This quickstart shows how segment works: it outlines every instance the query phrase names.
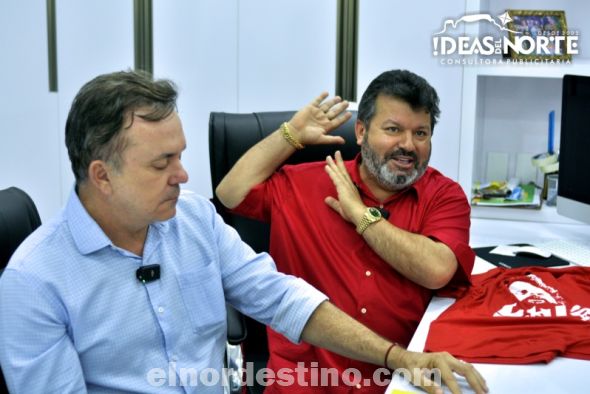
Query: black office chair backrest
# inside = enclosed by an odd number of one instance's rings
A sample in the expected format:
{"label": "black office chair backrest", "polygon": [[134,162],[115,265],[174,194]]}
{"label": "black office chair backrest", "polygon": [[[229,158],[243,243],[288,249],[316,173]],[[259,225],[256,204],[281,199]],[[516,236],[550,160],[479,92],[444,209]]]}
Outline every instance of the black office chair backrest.
{"label": "black office chair backrest", "polygon": [[40,217],[33,201],[24,191],[15,187],[11,187],[0,191],[0,270],[3,270],[13,253],[23,240],[38,227],[41,225]]}
{"label": "black office chair backrest", "polygon": [[[294,110],[284,112],[264,112],[243,114],[212,112],[210,116],[209,129],[209,142],[210,164],[213,192],[223,178],[236,162],[248,149],[279,128],[282,122],[288,121],[294,114]],[[296,151],[284,164],[293,164],[325,160],[327,155],[332,155],[338,148],[345,159],[351,159],[360,151],[356,142],[354,130],[354,124],[356,120],[356,112],[352,111],[353,117],[348,122],[331,132],[332,135],[338,135],[344,137],[346,143],[342,145],[319,145],[309,146],[302,150]],[[213,197],[219,212],[227,223],[236,229],[244,241],[250,245],[256,252],[268,251],[269,243],[269,225],[231,214],[224,210],[215,197]]]}
{"label": "black office chair backrest", "polygon": [[[279,128],[281,123],[287,121],[295,114],[294,110],[285,112],[266,112],[243,114],[216,112],[211,113],[209,125],[209,143],[210,165],[213,193],[219,183],[236,162],[248,149]],[[325,160],[327,155],[332,155],[338,148],[345,159],[351,159],[360,151],[356,142],[354,130],[354,124],[356,120],[356,112],[352,112],[353,118],[330,134],[344,137],[346,145],[323,145],[309,146],[302,150],[295,152],[285,163],[290,164]],[[238,232],[243,240],[251,246],[256,252],[268,251],[269,245],[269,224],[249,219],[227,212],[214,196],[214,202],[218,211],[226,223],[234,227]],[[255,364],[255,370],[265,367],[268,354],[265,328],[254,320],[247,318],[246,323],[247,338],[244,344],[244,359]],[[262,393],[263,387],[250,387],[250,393]],[[228,326],[232,323],[228,317]],[[243,328],[236,332],[244,332]]]}
{"label": "black office chair backrest", "polygon": [[[23,191],[15,187],[11,187],[0,191],[0,275],[10,259],[13,253],[26,237],[41,225],[41,220],[35,205],[31,198]],[[3,376],[0,370],[0,391],[8,392]]]}

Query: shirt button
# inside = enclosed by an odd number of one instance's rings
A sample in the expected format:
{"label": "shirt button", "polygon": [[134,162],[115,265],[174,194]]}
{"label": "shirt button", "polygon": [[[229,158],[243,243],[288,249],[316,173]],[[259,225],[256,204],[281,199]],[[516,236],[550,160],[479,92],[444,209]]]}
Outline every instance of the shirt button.
{"label": "shirt button", "polygon": [[367,270],[366,272],[366,276],[369,277],[370,277],[372,273],[370,272],[372,271]]}
{"label": "shirt button", "polygon": [[158,311],[159,313],[163,313],[164,311],[164,309],[161,305],[159,308],[158,306]]}
{"label": "shirt button", "polygon": [[178,361],[178,357],[176,355],[172,355],[170,358],[170,359],[172,362],[176,362]]}
{"label": "shirt button", "polygon": [[361,311],[362,314],[366,314],[367,310],[366,308],[362,308]]}
{"label": "shirt button", "polygon": [[356,385],[357,390],[358,389],[362,389],[360,388],[362,387],[360,383]]}

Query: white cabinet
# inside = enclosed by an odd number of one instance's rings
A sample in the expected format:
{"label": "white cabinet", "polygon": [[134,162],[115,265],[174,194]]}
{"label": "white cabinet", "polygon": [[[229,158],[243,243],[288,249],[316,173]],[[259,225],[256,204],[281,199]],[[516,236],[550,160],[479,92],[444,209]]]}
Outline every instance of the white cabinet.
{"label": "white cabinet", "polygon": [[[511,64],[481,65],[468,65],[464,67],[463,84],[459,181],[469,196],[474,181],[487,181],[486,176],[494,163],[491,156],[504,156],[506,177],[525,174],[524,165],[532,155],[548,151],[548,112],[555,109],[555,132],[554,147],[559,149],[562,78],[564,74],[590,75],[590,46],[584,46],[583,34],[590,31],[590,24],[581,16],[590,13],[590,4],[584,2],[558,1],[499,1],[478,3],[468,0],[468,13],[489,13],[499,15],[507,9],[532,9],[565,10],[569,30],[579,30],[581,36],[579,55],[575,56],[570,64],[531,64],[517,65]],[[473,207],[472,217],[549,222],[571,223],[574,222],[557,214],[555,208],[543,206],[542,210],[531,210],[510,208]],[[543,176],[536,175],[537,183]],[[475,28],[471,33],[478,34]]]}

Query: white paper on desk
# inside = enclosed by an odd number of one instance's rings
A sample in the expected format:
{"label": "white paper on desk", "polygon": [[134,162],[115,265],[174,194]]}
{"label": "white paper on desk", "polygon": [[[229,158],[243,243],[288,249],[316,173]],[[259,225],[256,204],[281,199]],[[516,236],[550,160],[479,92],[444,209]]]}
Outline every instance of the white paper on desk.
{"label": "white paper on desk", "polygon": [[493,254],[514,257],[521,247],[517,246],[505,245],[500,245],[495,248],[488,253]]}

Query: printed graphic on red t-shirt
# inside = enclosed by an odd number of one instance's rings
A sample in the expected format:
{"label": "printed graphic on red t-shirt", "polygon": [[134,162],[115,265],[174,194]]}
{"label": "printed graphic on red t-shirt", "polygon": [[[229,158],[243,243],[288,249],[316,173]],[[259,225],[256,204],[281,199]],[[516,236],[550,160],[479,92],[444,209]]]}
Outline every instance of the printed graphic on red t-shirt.
{"label": "printed graphic on red t-shirt", "polygon": [[508,287],[511,294],[513,294],[517,302],[504,305],[501,309],[494,313],[493,317],[557,317],[576,316],[585,321],[590,321],[590,308],[577,305],[573,305],[569,311],[565,301],[558,290],[544,283],[540,277],[531,273],[525,277],[530,281],[518,280],[512,281]]}

